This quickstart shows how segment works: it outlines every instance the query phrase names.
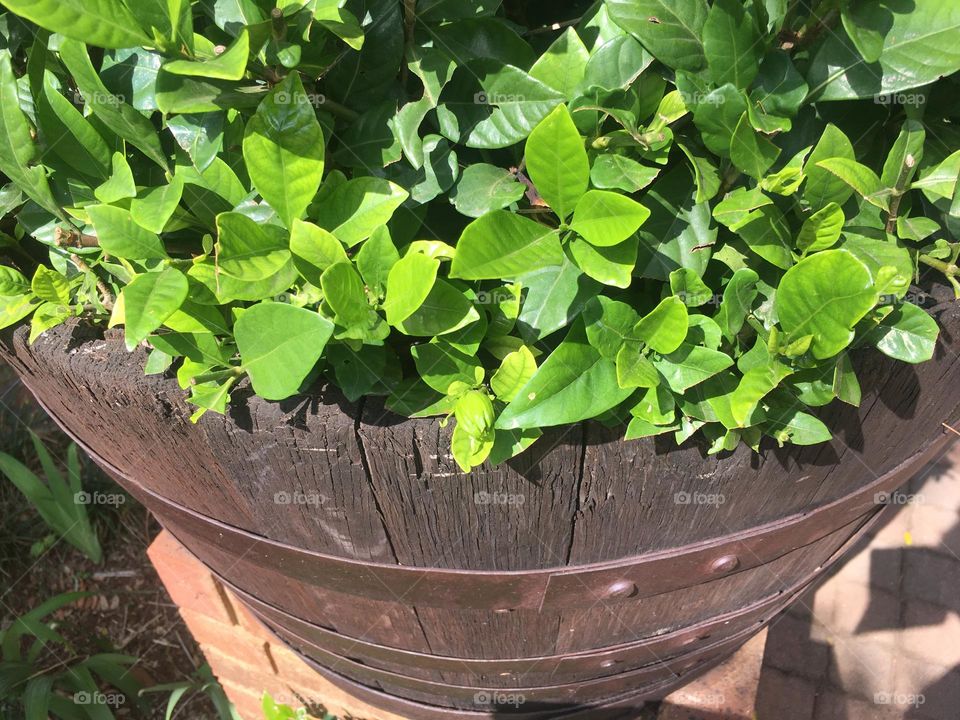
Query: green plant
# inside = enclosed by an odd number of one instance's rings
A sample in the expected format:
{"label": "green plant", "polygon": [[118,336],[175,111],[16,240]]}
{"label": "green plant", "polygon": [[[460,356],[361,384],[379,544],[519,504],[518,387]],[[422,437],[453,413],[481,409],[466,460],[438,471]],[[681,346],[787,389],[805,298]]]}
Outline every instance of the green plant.
{"label": "green plant", "polygon": [[57,534],[55,541],[62,538],[75,547],[96,564],[102,561],[102,551],[97,534],[90,521],[88,509],[90,495],[81,486],[81,467],[76,445],[71,443],[67,449],[66,478],[62,474],[45,446],[38,436],[31,432],[31,439],[45,476],[45,482],[21,462],[8,454],[0,452],[0,471],[26,498],[37,511],[46,524]]}
{"label": "green plant", "polygon": [[[262,699],[262,708],[264,720],[307,720],[310,716],[306,708],[302,707],[295,709],[290,706],[276,702],[270,694],[265,692]],[[324,711],[318,711],[313,715],[320,720],[337,720],[336,717]]]}
{"label": "green plant", "polygon": [[[10,626],[0,632],[0,713],[3,717],[42,720],[52,717],[62,720],[113,720],[115,710],[128,702],[137,703],[140,684],[129,671],[137,658],[111,653],[102,653],[86,657],[79,656],[70,643],[56,630],[56,624],[47,620],[48,616],[88,594],[70,593],[53,597],[31,611],[13,620]],[[108,685],[116,690],[103,690]]]}
{"label": "green plant", "polygon": [[193,673],[190,679],[178,682],[155,685],[141,690],[140,695],[156,693],[169,693],[164,716],[164,720],[174,720],[177,716],[177,708],[187,706],[181,705],[181,701],[194,695],[205,695],[213,705],[219,720],[241,720],[238,714],[208,665],[204,664]]}
{"label": "green plant", "polygon": [[74,316],[124,328],[128,348],[148,345],[147,373],[175,370],[197,413],[224,412],[236,383],[247,376],[257,395],[283,400],[322,376],[353,400],[383,394],[390,409],[411,416],[456,416],[452,453],[462,468],[503,461],[529,447],[545,428],[593,418],[627,426],[627,439],[671,433],[678,444],[701,432],[712,452],[731,450],[742,441],[757,449],[763,436],[802,445],[826,441],[831,433],[809,408],[861,399],[849,353],[868,346],[911,364],[931,358],[939,329],[909,291],[924,269],[938,269],[958,291],[960,136],[956,128],[960,35],[960,4],[930,0],[895,5],[877,0],[712,0],[571,2],[551,15],[519,0],[208,0],[188,2],[1,0],[10,10],[0,28],[0,169],[11,181],[0,194],[7,229],[3,249],[14,265],[0,270],[0,326],[31,319],[32,338]]}

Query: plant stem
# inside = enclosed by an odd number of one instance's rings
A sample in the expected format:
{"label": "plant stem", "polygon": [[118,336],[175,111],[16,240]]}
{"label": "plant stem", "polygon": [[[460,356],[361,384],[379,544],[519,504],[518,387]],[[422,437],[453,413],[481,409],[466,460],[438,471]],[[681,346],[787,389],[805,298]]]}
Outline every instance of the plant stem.
{"label": "plant stem", "polygon": [[240,367],[234,367],[226,370],[210,372],[195,376],[190,382],[193,386],[207,382],[218,382],[222,380],[238,377],[244,373]]}
{"label": "plant stem", "polygon": [[886,224],[886,232],[889,234],[895,234],[897,227],[900,206],[906,191],[906,187],[916,165],[916,160],[911,154],[907,154],[902,165],[891,199],[890,208]]}
{"label": "plant stem", "polygon": [[956,264],[950,263],[922,254],[918,256],[919,262],[940,271],[949,277],[955,277],[960,275],[960,268]]}
{"label": "plant stem", "polygon": [[361,116],[357,112],[343,105],[324,96],[322,107],[328,110],[331,114],[336,115],[344,119],[351,121],[355,121]]}
{"label": "plant stem", "polygon": [[75,254],[70,255],[71,260],[80,272],[91,275],[96,278],[96,286],[101,295],[101,301],[105,309],[112,311],[114,307],[114,298],[112,293],[104,281],[92,270],[88,264]]}

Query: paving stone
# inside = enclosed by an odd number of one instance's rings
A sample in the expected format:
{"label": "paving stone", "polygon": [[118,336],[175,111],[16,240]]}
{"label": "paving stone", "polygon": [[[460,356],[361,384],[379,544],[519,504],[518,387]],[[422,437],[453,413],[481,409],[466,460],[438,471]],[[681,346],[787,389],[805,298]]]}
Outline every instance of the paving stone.
{"label": "paving stone", "polygon": [[941,508],[933,505],[923,504],[913,508],[913,519],[911,531],[913,547],[927,547],[956,559],[960,558],[960,512]]}
{"label": "paving stone", "polygon": [[827,644],[811,639],[811,624],[809,619],[800,619],[785,613],[770,628],[764,661],[766,667],[770,667],[805,678],[816,680],[823,678],[826,674],[831,654],[831,648]]}
{"label": "paving stone", "polygon": [[846,635],[857,635],[869,632],[885,631],[896,632],[900,625],[900,601],[898,595],[876,587],[872,587],[861,583],[845,582],[837,578],[838,590],[836,594],[836,605],[831,628],[834,633]]}
{"label": "paving stone", "polygon": [[872,698],[875,692],[888,690],[892,686],[894,669],[891,660],[892,649],[890,645],[862,637],[835,637],[832,647],[833,653],[828,675],[831,685],[853,696],[864,699]]}
{"label": "paving stone", "polygon": [[942,555],[924,548],[911,548],[904,555],[904,572],[903,591],[906,598],[923,600],[960,612],[960,563],[953,558]]}
{"label": "paving stone", "polygon": [[761,678],[758,690],[756,714],[757,720],[812,720],[814,716],[814,708],[816,697],[816,685],[805,679],[789,673],[782,672],[772,667],[765,666]]}
{"label": "paving stone", "polygon": [[902,716],[897,708],[870,700],[855,698],[838,691],[828,690],[817,697],[814,720],[901,720]]}
{"label": "paving stone", "polygon": [[930,659],[920,660],[904,655],[897,655],[894,660],[895,668],[893,684],[890,691],[894,703],[906,717],[927,718],[934,720],[951,720],[958,717],[960,710],[960,669],[940,666],[931,662]]}
{"label": "paving stone", "polygon": [[903,628],[899,640],[902,651],[916,658],[934,662],[936,664],[946,666],[960,665],[960,615],[940,606],[917,600],[909,600],[905,603]]}
{"label": "paving stone", "polygon": [[901,570],[901,549],[868,548],[849,559],[835,577],[838,581],[857,582],[895,593],[899,590]]}

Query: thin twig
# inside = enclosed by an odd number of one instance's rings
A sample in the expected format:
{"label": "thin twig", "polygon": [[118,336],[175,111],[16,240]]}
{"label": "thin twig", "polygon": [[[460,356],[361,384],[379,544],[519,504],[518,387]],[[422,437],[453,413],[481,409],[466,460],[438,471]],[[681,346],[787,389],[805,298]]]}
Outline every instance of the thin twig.
{"label": "thin twig", "polygon": [[114,307],[114,298],[112,293],[104,281],[95,274],[88,264],[75,254],[70,255],[71,260],[80,272],[91,275],[96,278],[96,286],[101,295],[101,301],[105,309],[112,311]]}

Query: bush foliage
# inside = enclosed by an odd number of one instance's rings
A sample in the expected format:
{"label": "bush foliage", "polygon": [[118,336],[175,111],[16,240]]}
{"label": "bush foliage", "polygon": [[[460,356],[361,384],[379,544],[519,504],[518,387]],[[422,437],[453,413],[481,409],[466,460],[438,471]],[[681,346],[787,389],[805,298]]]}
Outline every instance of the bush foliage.
{"label": "bush foliage", "polygon": [[127,347],[149,346],[148,373],[174,372],[197,413],[224,412],[240,381],[268,400],[286,399],[323,377],[352,399],[385,395],[388,408],[409,416],[455,417],[452,453],[463,469],[519,454],[548,428],[589,419],[628,425],[627,439],[671,433],[680,444],[699,432],[713,453],[760,443],[763,436],[803,445],[826,441],[831,433],[810,408],[861,399],[850,353],[863,346],[912,364],[932,358],[938,329],[911,288],[930,272],[956,286],[960,225],[958,105],[960,58],[960,3],[931,0],[891,3],[878,0],[606,0],[593,4],[466,0],[0,0],[9,12],[0,16],[0,169],[9,181],[0,190],[5,233],[0,238],[0,327],[30,320],[32,339],[73,317],[124,328]]}

